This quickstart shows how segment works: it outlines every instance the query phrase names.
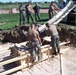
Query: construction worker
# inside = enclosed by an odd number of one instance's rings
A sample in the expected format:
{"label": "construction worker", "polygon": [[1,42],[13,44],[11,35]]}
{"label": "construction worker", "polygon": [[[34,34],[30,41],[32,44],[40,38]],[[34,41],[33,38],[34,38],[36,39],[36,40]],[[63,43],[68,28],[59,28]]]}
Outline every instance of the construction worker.
{"label": "construction worker", "polygon": [[36,26],[33,24],[32,24],[30,29],[29,30],[28,34],[29,42],[31,45],[32,50],[31,48],[32,60],[33,63],[35,61],[36,51],[36,47],[38,51],[37,50],[38,54],[38,61],[42,60],[41,59],[41,48],[40,50],[41,44],[41,39],[37,30]]}
{"label": "construction worker", "polygon": [[56,54],[60,52],[59,41],[59,37],[58,32],[55,25],[51,25],[48,23],[46,23],[46,27],[48,28],[48,33],[50,34],[52,43],[53,53],[53,54],[57,55]]}
{"label": "construction worker", "polygon": [[32,16],[32,12],[33,14],[34,12],[33,8],[29,2],[28,3],[25,7],[26,9],[26,14],[28,24],[31,17],[32,22],[34,23],[34,20]]}
{"label": "construction worker", "polygon": [[52,3],[51,1],[48,12],[49,16],[49,20],[50,19],[58,12],[55,10],[60,10],[53,1]]}
{"label": "construction worker", "polygon": [[21,26],[22,22],[22,20],[24,25],[25,23],[25,8],[24,8],[22,3],[20,3],[19,9],[20,19],[20,23],[19,23]]}
{"label": "construction worker", "polygon": [[[40,5],[39,7],[37,2],[36,4],[33,9],[34,9],[35,13],[35,20],[38,21],[40,21]],[[37,19],[38,17],[38,20]]]}
{"label": "construction worker", "polygon": [[66,2],[64,0],[61,5],[61,9],[62,9],[66,6]]}

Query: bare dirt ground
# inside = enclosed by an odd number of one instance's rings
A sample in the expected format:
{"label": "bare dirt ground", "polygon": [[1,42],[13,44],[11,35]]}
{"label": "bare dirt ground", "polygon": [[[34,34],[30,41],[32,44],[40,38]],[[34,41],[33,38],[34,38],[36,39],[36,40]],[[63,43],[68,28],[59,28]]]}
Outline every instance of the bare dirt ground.
{"label": "bare dirt ground", "polygon": [[[3,14],[8,13],[19,13],[19,10],[13,9],[15,10],[0,10],[0,14],[2,14],[5,13]],[[48,9],[40,9],[40,13],[48,13]],[[59,10],[56,11],[59,12]]]}
{"label": "bare dirt ground", "polygon": [[[15,9],[16,10],[0,10],[0,14],[7,13],[19,13],[19,11]],[[48,13],[48,9],[40,9],[40,13]]]}
{"label": "bare dirt ground", "polygon": [[[76,48],[68,46],[65,46],[61,47],[61,53],[63,54],[55,56],[54,58],[50,58],[47,60],[42,62],[35,65],[29,69],[30,68],[25,69],[22,71],[18,71],[14,73],[8,75],[43,75],[41,74],[46,75],[76,75],[76,57],[75,59],[76,55]],[[10,50],[9,52],[8,48],[14,45],[10,43],[8,43],[6,44],[0,45],[0,63],[2,61],[9,56],[10,56]],[[14,64],[10,64],[6,66],[0,66],[0,72],[4,71],[13,67],[13,66],[17,66]],[[3,51],[2,53],[2,50],[5,50],[5,52]]]}

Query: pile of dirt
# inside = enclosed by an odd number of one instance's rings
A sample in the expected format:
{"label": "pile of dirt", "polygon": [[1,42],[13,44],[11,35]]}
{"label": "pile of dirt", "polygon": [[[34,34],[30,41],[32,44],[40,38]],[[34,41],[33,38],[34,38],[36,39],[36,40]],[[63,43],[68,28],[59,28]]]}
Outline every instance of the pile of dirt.
{"label": "pile of dirt", "polygon": [[12,29],[4,30],[0,31],[0,36],[1,34],[0,41],[0,42],[5,43],[7,42],[18,43],[25,41],[28,39],[27,36],[27,31],[29,27],[27,26],[18,26],[20,27],[16,27]]}
{"label": "pile of dirt", "polygon": [[[70,40],[71,44],[74,44],[72,45],[76,46],[76,27],[75,29],[72,25],[71,27],[69,26],[61,26],[63,27],[59,26],[58,29],[60,37],[60,41],[66,41]],[[68,29],[68,27],[69,27],[69,28]]]}
{"label": "pile of dirt", "polygon": [[[18,27],[13,28],[15,29],[1,30],[0,33],[0,42],[4,43],[8,42],[17,43],[23,42],[28,40],[28,36],[27,35],[29,28],[29,26],[20,26]],[[72,45],[73,43],[76,47],[76,29],[69,28],[64,26],[59,26],[56,28],[58,28],[60,39],[60,41],[66,41],[70,40],[71,42]],[[41,39],[42,38],[46,36],[46,31],[42,32],[40,32]]]}

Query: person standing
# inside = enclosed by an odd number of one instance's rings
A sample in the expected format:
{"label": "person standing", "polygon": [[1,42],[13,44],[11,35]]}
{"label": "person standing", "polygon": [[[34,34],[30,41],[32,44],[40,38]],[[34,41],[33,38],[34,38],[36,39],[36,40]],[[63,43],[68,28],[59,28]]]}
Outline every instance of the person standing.
{"label": "person standing", "polygon": [[38,21],[39,20],[40,22],[40,5],[39,7],[37,2],[36,4],[33,9],[34,9],[35,13],[35,20]]}
{"label": "person standing", "polygon": [[66,6],[66,2],[64,0],[61,5],[61,9],[62,9]]}
{"label": "person standing", "polygon": [[32,62],[36,61],[35,60],[36,52],[36,47],[38,49],[37,53],[38,51],[38,61],[42,60],[41,59],[41,48],[40,50],[41,44],[41,39],[37,30],[34,24],[31,25],[31,30],[30,28],[28,34],[29,42],[31,45],[32,49],[31,50],[32,58]]}
{"label": "person standing", "polygon": [[23,24],[25,24],[25,8],[24,8],[22,3],[20,3],[19,9],[20,21],[19,25],[20,24],[21,25],[23,21]]}
{"label": "person standing", "polygon": [[55,10],[60,10],[53,1],[52,3],[51,1],[48,12],[49,16],[49,20],[50,19],[58,12]]}
{"label": "person standing", "polygon": [[31,17],[32,22],[34,23],[34,20],[32,16],[32,12],[33,14],[34,12],[33,8],[29,2],[28,3],[25,7],[26,9],[26,14],[28,24]]}
{"label": "person standing", "polygon": [[48,23],[46,23],[46,27],[48,28],[48,32],[47,35],[49,33],[51,37],[52,45],[53,50],[53,54],[55,54],[55,55],[60,52],[59,41],[59,35],[57,29],[55,25],[51,25]]}

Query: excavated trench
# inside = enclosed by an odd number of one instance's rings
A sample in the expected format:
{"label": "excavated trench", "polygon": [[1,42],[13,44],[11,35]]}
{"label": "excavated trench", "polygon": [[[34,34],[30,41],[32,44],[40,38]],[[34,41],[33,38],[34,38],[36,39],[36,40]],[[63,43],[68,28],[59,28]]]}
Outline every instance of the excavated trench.
{"label": "excavated trench", "polygon": [[[76,64],[76,57],[75,59],[76,53],[75,55],[76,49],[76,47],[75,49],[76,45],[76,29],[72,28],[74,27],[68,28],[67,26],[63,26],[59,25],[57,27],[59,34],[61,43],[62,41],[66,41],[70,40],[71,44],[71,45],[75,46],[75,47],[70,47],[70,45],[67,51],[66,49],[68,46],[63,46],[61,49],[61,53],[63,53],[61,58],[62,68],[62,74],[65,75],[76,75],[76,67],[75,62]],[[15,43],[20,43],[28,40],[28,36],[27,35],[29,28],[29,26],[22,26],[18,27],[13,28],[15,29],[1,30],[0,33],[0,42],[3,43],[8,43],[6,42]],[[56,73],[60,68],[60,62],[59,64],[60,60],[57,60],[61,57],[57,56],[59,57],[56,56],[53,60],[53,61],[50,60],[51,63],[49,64],[52,64],[54,68],[50,67],[50,68],[46,70],[50,70],[49,73],[50,71],[49,75],[53,75],[50,73]],[[40,37],[43,38],[46,36],[46,31],[42,31],[44,32],[40,32]],[[47,62],[48,63],[50,62],[44,61],[46,62],[41,62],[45,64],[42,65],[43,67],[44,68],[41,67],[40,73],[42,69],[44,73],[44,70],[43,69],[45,68],[44,65],[46,65],[46,67],[48,66],[44,63]],[[43,40],[42,38],[43,43],[41,44],[47,44],[51,42],[43,41]],[[16,75],[20,75],[18,74],[16,73]],[[56,68],[57,65],[57,70]],[[5,69],[7,69],[6,67]],[[54,69],[55,67],[55,71]],[[66,50],[63,50],[64,49]]]}
{"label": "excavated trench", "polygon": [[[3,43],[11,42],[12,43],[20,43],[28,40],[28,38],[27,34],[29,29],[29,26],[19,26],[21,27],[16,27],[12,29],[2,30],[0,32],[0,42]],[[69,28],[67,26],[63,26],[59,25],[57,26],[60,38],[60,41],[66,41],[70,40],[71,44],[74,44],[72,45],[76,46],[76,29],[71,28],[73,27]],[[43,38],[46,36],[46,31],[42,31],[44,32],[40,32],[40,37]],[[45,41],[42,43],[45,44],[50,43]],[[43,42],[43,39],[42,40]]]}

